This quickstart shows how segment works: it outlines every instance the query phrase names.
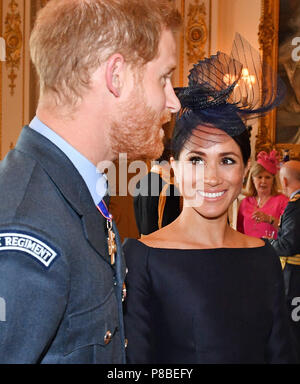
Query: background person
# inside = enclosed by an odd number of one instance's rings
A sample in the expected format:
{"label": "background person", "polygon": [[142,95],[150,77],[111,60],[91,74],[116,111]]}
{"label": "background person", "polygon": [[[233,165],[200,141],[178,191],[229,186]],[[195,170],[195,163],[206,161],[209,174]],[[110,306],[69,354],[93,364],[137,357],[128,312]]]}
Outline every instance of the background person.
{"label": "background person", "polygon": [[287,304],[290,315],[290,321],[294,336],[294,341],[300,362],[300,307],[299,309],[300,301],[300,239],[299,235],[300,231],[300,161],[290,160],[284,164],[280,170],[280,178],[284,193],[289,197],[289,202],[282,216],[277,240],[270,240],[278,256],[286,256],[281,258],[283,266],[283,272],[285,285],[286,299]]}
{"label": "background person", "polygon": [[122,288],[125,275],[125,266],[117,230],[102,199],[106,192],[106,182],[101,174],[103,164],[115,160],[120,152],[127,153],[129,159],[158,158],[163,150],[162,129],[166,113],[175,112],[181,107],[171,84],[171,76],[176,64],[176,45],[172,30],[179,25],[180,17],[167,2],[152,0],[50,0],[39,13],[30,40],[31,56],[40,79],[40,96],[35,119],[23,129],[16,146],[0,164],[0,296],[6,307],[5,321],[0,321],[0,363],[125,363],[125,339],[122,315]]}
{"label": "background person", "polygon": [[163,154],[155,163],[147,174],[137,183],[134,198],[134,204],[135,218],[140,235],[147,235],[169,224],[179,216],[181,209],[180,198],[180,194],[174,183],[174,178],[173,171],[170,165],[171,150],[170,146],[170,142],[166,142]]}
{"label": "background person", "polygon": [[257,160],[252,166],[249,173],[245,191],[246,196],[241,202],[238,213],[237,226],[237,230],[248,235],[260,238],[263,237],[270,237],[277,238],[277,231],[280,218],[289,200],[283,194],[279,193],[280,184],[276,176],[278,171],[279,162],[277,152],[273,150],[269,154],[264,151],[260,152],[257,156]]}

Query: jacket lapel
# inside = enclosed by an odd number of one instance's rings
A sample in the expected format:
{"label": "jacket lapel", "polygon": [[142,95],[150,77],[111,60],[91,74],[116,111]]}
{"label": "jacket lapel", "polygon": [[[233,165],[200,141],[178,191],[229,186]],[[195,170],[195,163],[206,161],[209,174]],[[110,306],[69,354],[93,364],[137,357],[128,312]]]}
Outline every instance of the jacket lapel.
{"label": "jacket lapel", "polygon": [[46,138],[30,128],[25,126],[22,131],[17,143],[16,150],[19,150],[36,160],[48,175],[66,200],[81,219],[84,235],[91,246],[110,264],[110,258],[108,252],[106,233],[106,220],[98,211],[87,187],[84,181],[79,173],[67,156],[56,146]]}
{"label": "jacket lapel", "polygon": [[110,257],[108,253],[107,239],[106,232],[106,222],[105,218],[101,215],[95,207],[95,212],[88,212],[82,215],[81,219],[85,236],[90,245],[110,264]]}

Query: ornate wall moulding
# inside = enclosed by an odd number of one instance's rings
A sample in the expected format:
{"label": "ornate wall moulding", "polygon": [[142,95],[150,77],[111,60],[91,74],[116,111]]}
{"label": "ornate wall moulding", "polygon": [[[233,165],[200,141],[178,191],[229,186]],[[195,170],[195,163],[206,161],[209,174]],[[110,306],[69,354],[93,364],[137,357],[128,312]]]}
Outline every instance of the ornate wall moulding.
{"label": "ornate wall moulding", "polygon": [[[6,61],[6,43],[3,37],[0,37],[0,62],[2,62]],[[2,33],[1,30],[0,33]]]}
{"label": "ornate wall moulding", "polygon": [[208,28],[206,22],[206,18],[207,12],[205,3],[199,4],[199,0],[195,0],[195,4],[189,4],[189,7],[187,15],[188,18],[186,31],[187,53],[188,63],[190,64],[198,62],[201,59],[203,59],[206,53],[205,48],[208,38]]}
{"label": "ornate wall moulding", "polygon": [[8,12],[5,18],[5,27],[4,38],[6,42],[6,67],[8,71],[10,93],[13,97],[16,84],[15,86],[15,81],[17,77],[16,72],[19,70],[21,61],[22,42],[21,21],[21,17],[18,11],[18,4],[15,0],[11,0],[8,6]]}

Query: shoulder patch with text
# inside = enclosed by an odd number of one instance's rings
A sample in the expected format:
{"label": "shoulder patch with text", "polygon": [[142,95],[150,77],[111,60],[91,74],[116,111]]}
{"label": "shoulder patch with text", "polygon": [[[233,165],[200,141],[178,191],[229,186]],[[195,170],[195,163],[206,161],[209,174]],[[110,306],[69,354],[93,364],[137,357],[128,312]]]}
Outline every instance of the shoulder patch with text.
{"label": "shoulder patch with text", "polygon": [[59,255],[57,251],[43,240],[35,235],[23,232],[0,232],[0,256],[2,251],[18,251],[24,253],[26,253],[41,263],[44,267],[49,268],[52,263]]}

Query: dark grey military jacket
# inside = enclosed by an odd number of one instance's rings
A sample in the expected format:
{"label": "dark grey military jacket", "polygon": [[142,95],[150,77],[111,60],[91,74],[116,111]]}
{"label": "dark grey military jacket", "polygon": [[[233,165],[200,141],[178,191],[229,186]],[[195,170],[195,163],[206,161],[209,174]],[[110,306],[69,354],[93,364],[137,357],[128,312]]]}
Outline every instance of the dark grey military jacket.
{"label": "dark grey military jacket", "polygon": [[278,233],[278,236],[276,240],[272,240],[270,241],[276,252],[278,256],[295,256],[300,254],[300,238],[299,234],[300,224],[300,193],[297,193],[294,198],[290,200],[284,212],[281,217],[281,221]]}
{"label": "dark grey military jacket", "polygon": [[[0,164],[0,363],[125,363],[125,358],[121,292],[125,274],[124,258],[119,253],[115,266],[111,266],[106,239],[106,222],[95,206],[92,198],[83,179],[69,160],[53,143],[28,127],[24,127],[15,149],[10,152]],[[119,252],[122,245],[118,242]]]}

